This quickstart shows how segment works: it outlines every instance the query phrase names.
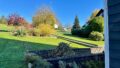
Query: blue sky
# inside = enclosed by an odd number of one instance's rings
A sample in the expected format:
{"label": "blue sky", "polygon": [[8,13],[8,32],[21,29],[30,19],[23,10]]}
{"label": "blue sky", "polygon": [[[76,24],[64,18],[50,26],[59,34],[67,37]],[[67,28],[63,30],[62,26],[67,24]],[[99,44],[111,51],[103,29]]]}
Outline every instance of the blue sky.
{"label": "blue sky", "polygon": [[80,22],[81,25],[85,24],[85,23],[91,14],[95,9],[99,9],[103,8],[103,0],[0,0],[0,16],[4,15],[4,16],[8,17],[7,16],[12,13],[17,13],[25,18],[28,22],[32,22],[32,17],[40,6],[45,5],[49,5],[53,11],[54,11],[56,16],[60,22],[64,25],[71,24],[73,24],[75,16],[78,15]]}

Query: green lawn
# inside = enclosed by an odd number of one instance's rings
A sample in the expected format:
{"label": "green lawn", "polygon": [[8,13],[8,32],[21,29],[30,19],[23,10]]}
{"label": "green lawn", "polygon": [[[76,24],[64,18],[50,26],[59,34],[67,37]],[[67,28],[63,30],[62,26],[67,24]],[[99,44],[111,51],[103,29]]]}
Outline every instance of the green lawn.
{"label": "green lawn", "polygon": [[[70,42],[60,39],[49,37],[35,37],[31,36],[19,37],[12,36],[10,32],[5,32],[3,31],[10,30],[14,29],[14,27],[10,26],[12,27],[8,27],[5,25],[1,25],[0,23],[0,30],[4,30],[2,31],[0,31],[0,68],[12,68],[10,67],[15,68],[26,68],[26,66],[24,62],[24,53],[28,50],[38,50],[49,49],[54,48],[59,44],[57,43],[64,42],[70,43]],[[94,43],[100,45],[104,44],[103,41],[98,42],[89,40],[82,38],[75,37],[71,36],[63,35],[65,37],[71,38],[77,40],[83,41],[91,43]],[[87,47],[73,43],[71,43],[70,46],[74,48],[87,48]]]}
{"label": "green lawn", "polygon": [[94,41],[87,38],[83,38],[76,36],[74,36],[67,32],[63,33],[59,31],[58,31],[57,35],[61,36],[72,39],[80,41],[86,42],[98,45],[98,46],[103,47],[104,45],[104,41]]}
{"label": "green lawn", "polygon": [[8,31],[9,30],[10,31],[14,29],[14,27],[12,26],[8,26],[5,24],[0,24],[0,30]]}
{"label": "green lawn", "polygon": [[[70,43],[68,42],[67,41],[55,38],[45,37],[47,38],[43,37],[45,38],[39,37],[29,37],[31,36],[23,37],[17,37],[13,36],[8,32],[0,32],[0,60],[1,58],[0,63],[0,68],[11,68],[9,67],[16,68],[26,68],[24,61],[24,54],[26,51],[27,50],[37,50],[48,49],[55,48],[58,44],[60,42],[65,42]],[[73,47],[82,48],[86,48],[85,46],[79,45],[73,43],[72,42],[70,46]]]}

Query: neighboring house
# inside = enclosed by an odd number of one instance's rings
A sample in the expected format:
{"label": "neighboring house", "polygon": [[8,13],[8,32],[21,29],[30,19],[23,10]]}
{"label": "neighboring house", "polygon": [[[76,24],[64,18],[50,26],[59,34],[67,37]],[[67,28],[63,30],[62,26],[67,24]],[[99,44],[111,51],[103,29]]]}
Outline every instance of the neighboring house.
{"label": "neighboring house", "polygon": [[54,24],[54,28],[57,29],[58,29],[58,24]]}
{"label": "neighboring house", "polygon": [[105,68],[120,68],[120,0],[105,0],[105,17],[104,15],[105,19]]}
{"label": "neighboring house", "polygon": [[71,32],[72,27],[63,27],[63,30],[66,31]]}
{"label": "neighboring house", "polygon": [[68,31],[67,28],[63,27],[64,32],[65,31]]}

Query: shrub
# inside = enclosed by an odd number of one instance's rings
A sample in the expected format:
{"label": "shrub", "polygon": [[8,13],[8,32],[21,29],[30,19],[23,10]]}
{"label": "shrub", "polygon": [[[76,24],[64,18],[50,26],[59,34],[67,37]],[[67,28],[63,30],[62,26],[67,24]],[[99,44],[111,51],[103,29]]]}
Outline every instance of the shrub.
{"label": "shrub", "polygon": [[60,44],[59,42],[59,46],[50,53],[49,54],[49,55],[54,57],[58,57],[71,56],[75,55],[75,53],[72,49],[72,48],[69,47],[69,44],[61,42]]}
{"label": "shrub", "polygon": [[25,61],[28,63],[32,63],[38,60],[40,57],[32,53],[26,53],[25,56]]}
{"label": "shrub", "polygon": [[30,53],[26,52],[25,57],[25,61],[28,63],[32,63],[32,68],[52,68],[52,64],[51,64],[45,60],[43,59],[39,56],[33,53]]}
{"label": "shrub", "polygon": [[71,62],[67,62],[66,64],[66,68],[73,68],[73,63]]}
{"label": "shrub", "polygon": [[66,68],[66,63],[62,61],[59,61],[58,64],[59,64],[59,68]]}
{"label": "shrub", "polygon": [[73,35],[79,35],[80,31],[80,29],[71,29],[72,36]]}
{"label": "shrub", "polygon": [[92,61],[87,61],[82,64],[86,67],[84,68],[104,68],[104,62],[102,61],[94,61],[90,60]]}
{"label": "shrub", "polygon": [[73,62],[73,68],[79,68],[76,62]]}
{"label": "shrub", "polygon": [[48,36],[54,34],[55,34],[55,30],[54,29],[51,25],[47,24],[41,24],[37,27],[40,34],[40,36]]}
{"label": "shrub", "polygon": [[27,32],[26,31],[23,27],[18,27],[18,30],[17,28],[14,32],[13,30],[13,35],[16,36],[21,36],[21,37],[26,35]]}
{"label": "shrub", "polygon": [[6,20],[5,16],[1,16],[0,19],[0,24],[7,24],[7,18]]}
{"label": "shrub", "polygon": [[99,32],[94,31],[92,32],[91,33],[89,36],[90,39],[97,41],[102,41],[104,37],[103,38],[103,34]]}
{"label": "shrub", "polygon": [[39,59],[33,63],[33,68],[52,68],[52,64],[48,62],[47,61],[40,58],[41,59]]}
{"label": "shrub", "polygon": [[90,34],[92,31],[103,32],[104,26],[104,20],[102,16],[98,16],[100,17],[94,17],[90,20],[89,21],[86,25],[85,24],[79,32],[79,36],[81,37],[85,37],[88,38]]}
{"label": "shrub", "polygon": [[35,28],[31,28],[33,29],[28,29],[27,32],[28,35],[33,36],[40,36],[40,32],[39,29]]}
{"label": "shrub", "polygon": [[93,31],[103,32],[104,26],[104,18],[101,16],[97,17],[96,17],[92,19],[89,23],[90,29]]}
{"label": "shrub", "polygon": [[35,36],[40,36],[40,32],[39,29],[34,28],[31,32],[32,35]]}
{"label": "shrub", "polygon": [[92,30],[91,30],[89,26],[85,26],[83,30],[82,28],[79,32],[79,35],[80,37],[84,37],[88,38],[90,33],[91,33]]}
{"label": "shrub", "polygon": [[8,16],[8,25],[20,26],[26,24],[26,20],[22,17],[20,15],[13,13],[15,14],[10,14],[12,15]]}

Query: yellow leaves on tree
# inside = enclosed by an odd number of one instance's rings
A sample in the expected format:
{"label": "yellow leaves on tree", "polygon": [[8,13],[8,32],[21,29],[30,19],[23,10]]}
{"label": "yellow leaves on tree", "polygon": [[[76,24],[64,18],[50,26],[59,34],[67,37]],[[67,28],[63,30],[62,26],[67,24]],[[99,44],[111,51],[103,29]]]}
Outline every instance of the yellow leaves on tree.
{"label": "yellow leaves on tree", "polygon": [[54,28],[50,25],[48,24],[41,24],[36,28],[39,30],[40,34],[40,36],[48,36],[54,34],[55,32]]}
{"label": "yellow leaves on tree", "polygon": [[51,7],[46,6],[42,6],[36,13],[33,17],[33,24],[36,28],[39,24],[48,24],[52,26],[53,27],[55,26],[53,25],[57,23],[55,14],[54,13],[50,8]]}

